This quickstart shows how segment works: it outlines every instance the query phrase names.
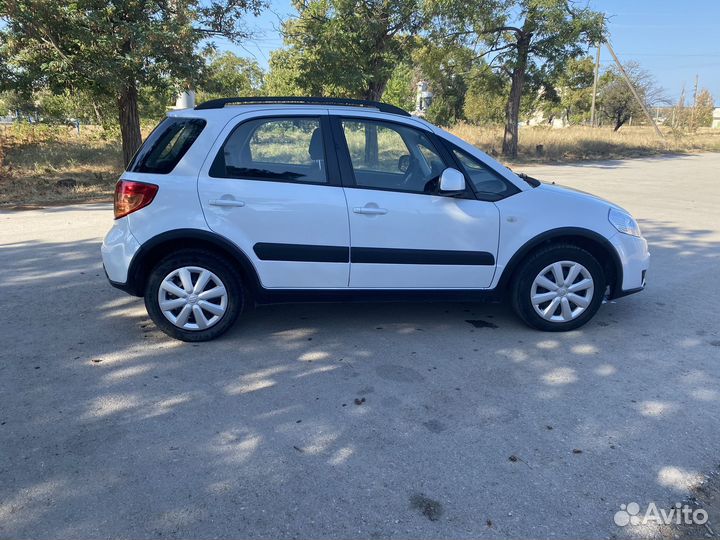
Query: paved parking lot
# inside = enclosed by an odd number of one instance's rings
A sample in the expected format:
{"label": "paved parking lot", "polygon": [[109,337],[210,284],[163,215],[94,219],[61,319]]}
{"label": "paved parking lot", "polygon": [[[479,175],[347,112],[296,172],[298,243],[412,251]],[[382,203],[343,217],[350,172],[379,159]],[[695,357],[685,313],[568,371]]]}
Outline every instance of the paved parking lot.
{"label": "paved parking lot", "polygon": [[126,296],[105,283],[98,245],[112,218],[108,205],[84,205],[0,214],[0,538],[324,537],[623,537],[655,532],[615,526],[613,516],[623,503],[668,507],[688,494],[688,489],[720,465],[720,330],[718,311],[720,300],[720,154],[693,156],[562,166],[524,167],[527,172],[609,198],[633,212],[651,243],[652,259],[647,291],[604,306],[592,323],[568,334],[545,334],[527,329],[503,306],[476,304],[410,304],[284,305],[261,308],[245,317],[222,340],[194,345],[171,341],[152,327],[140,299]]}

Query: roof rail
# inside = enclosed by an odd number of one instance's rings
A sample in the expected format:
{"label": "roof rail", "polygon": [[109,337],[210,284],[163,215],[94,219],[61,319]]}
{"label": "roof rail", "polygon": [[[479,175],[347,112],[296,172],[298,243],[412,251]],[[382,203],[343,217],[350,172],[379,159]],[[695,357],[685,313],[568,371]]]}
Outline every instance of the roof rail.
{"label": "roof rail", "polygon": [[195,107],[195,110],[217,109],[222,108],[229,104],[267,104],[314,105],[330,105],[349,106],[373,108],[383,112],[391,113],[406,116],[411,116],[408,112],[399,107],[381,102],[348,98],[310,97],[238,97],[214,99],[201,103]]}

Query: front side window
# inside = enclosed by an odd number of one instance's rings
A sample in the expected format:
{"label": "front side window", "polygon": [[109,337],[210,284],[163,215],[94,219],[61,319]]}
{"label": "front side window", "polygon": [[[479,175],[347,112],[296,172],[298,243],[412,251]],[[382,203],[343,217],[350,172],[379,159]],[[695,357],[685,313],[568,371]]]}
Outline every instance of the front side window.
{"label": "front side window", "polygon": [[241,124],[232,132],[215,159],[210,170],[211,177],[316,183],[327,184],[323,138],[319,118],[301,117],[303,118],[264,118],[248,121]]}
{"label": "front side window", "polygon": [[398,124],[359,119],[346,119],[341,122],[347,144],[357,187],[393,190],[420,193],[436,193],[440,174],[447,166],[426,134],[421,131]]}
{"label": "front side window", "polygon": [[470,178],[476,193],[479,198],[490,200],[498,200],[518,192],[519,191],[516,187],[505,180],[480,161],[469,154],[457,148],[453,148],[453,153],[465,170],[466,176]]}
{"label": "front side window", "polygon": [[194,118],[168,117],[159,124],[146,140],[133,159],[128,167],[128,171],[142,173],[168,174],[172,171],[200,134],[206,124],[205,120]]}

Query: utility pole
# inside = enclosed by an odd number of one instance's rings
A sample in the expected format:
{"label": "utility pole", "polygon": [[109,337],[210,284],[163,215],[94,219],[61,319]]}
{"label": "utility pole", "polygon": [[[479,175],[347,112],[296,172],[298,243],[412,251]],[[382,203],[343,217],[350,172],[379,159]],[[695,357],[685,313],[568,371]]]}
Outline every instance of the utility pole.
{"label": "utility pole", "polygon": [[664,140],[664,136],[658,127],[643,101],[638,94],[627,73],[617,57],[609,41],[604,42],[607,46],[610,53],[618,67],[626,83],[646,116],[653,126],[658,137]]}
{"label": "utility pole", "polygon": [[[672,124],[673,128],[677,128],[682,122],[685,117],[684,111],[685,97],[685,82],[683,84],[679,100],[677,106],[673,110],[673,119]],[[676,108],[678,112],[677,120],[675,114]]]}
{"label": "utility pole", "polygon": [[594,75],[591,108],[591,127],[595,127],[596,121],[595,117],[596,101],[597,88],[599,72],[600,56],[601,51],[602,41],[600,41],[597,46],[596,58],[595,62],[594,71]]}
{"label": "utility pole", "polygon": [[695,126],[695,118],[697,102],[698,79],[698,75],[696,74],[694,86],[693,97],[693,105],[691,113],[691,117],[690,130],[694,132]]}

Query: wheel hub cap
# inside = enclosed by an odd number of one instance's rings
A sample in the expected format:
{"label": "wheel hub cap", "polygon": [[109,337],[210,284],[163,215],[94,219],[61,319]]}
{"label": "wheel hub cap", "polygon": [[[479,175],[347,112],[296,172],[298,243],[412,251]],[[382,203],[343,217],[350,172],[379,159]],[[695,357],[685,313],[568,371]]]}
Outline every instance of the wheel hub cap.
{"label": "wheel hub cap", "polygon": [[185,330],[197,331],[206,329],[218,323],[227,311],[228,295],[224,285],[217,275],[204,268],[196,266],[186,266],[170,272],[161,283],[158,294],[158,302],[163,315],[174,325]]}
{"label": "wheel hub cap", "polygon": [[530,294],[532,304],[535,310],[543,319],[553,322],[561,323],[573,320],[580,316],[589,306],[592,301],[594,292],[594,282],[591,274],[582,264],[572,261],[558,261],[546,267],[538,273],[532,284]]}

